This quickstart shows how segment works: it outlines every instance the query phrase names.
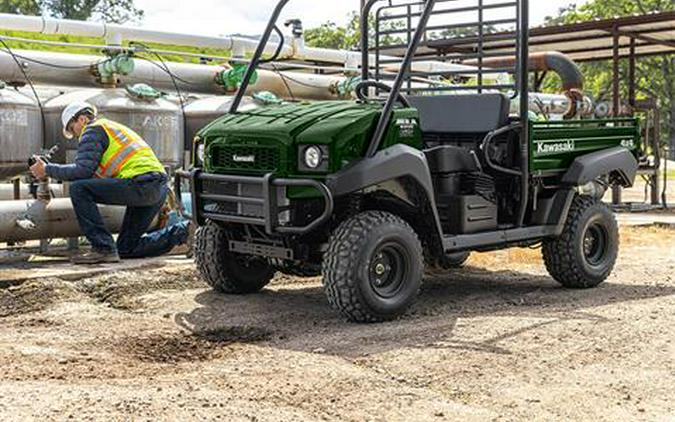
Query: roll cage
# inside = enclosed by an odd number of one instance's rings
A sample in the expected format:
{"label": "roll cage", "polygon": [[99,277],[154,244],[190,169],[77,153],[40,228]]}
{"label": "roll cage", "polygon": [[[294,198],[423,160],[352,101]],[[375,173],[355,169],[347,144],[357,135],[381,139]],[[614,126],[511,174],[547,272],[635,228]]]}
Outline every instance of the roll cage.
{"label": "roll cage", "polygon": [[[361,12],[361,81],[390,82],[390,88],[374,133],[369,143],[365,158],[372,157],[379,148],[388,126],[396,103],[402,93],[436,95],[444,93],[461,93],[508,92],[513,99],[518,98],[518,119],[509,126],[509,130],[517,130],[520,134],[520,158],[521,200],[517,224],[522,227],[526,212],[529,194],[528,55],[529,23],[528,0],[367,0]],[[271,58],[263,60],[262,56],[273,32],[282,35],[276,23],[289,0],[279,0],[272,14],[230,107],[229,113],[236,113],[253,75],[260,64],[277,58],[284,40],[281,35],[279,47]],[[515,66],[497,69],[484,66],[482,61],[487,57],[508,57]],[[486,83],[486,76],[496,73],[512,74],[512,80],[495,84]],[[488,53],[483,50],[485,42],[508,41],[503,49]],[[370,48],[370,21],[374,11],[375,18],[374,35],[375,46]],[[475,83],[459,85],[447,82],[459,77]],[[383,51],[392,51],[394,56],[384,56]],[[395,42],[384,42],[386,38]],[[387,71],[394,68],[396,72]]]}

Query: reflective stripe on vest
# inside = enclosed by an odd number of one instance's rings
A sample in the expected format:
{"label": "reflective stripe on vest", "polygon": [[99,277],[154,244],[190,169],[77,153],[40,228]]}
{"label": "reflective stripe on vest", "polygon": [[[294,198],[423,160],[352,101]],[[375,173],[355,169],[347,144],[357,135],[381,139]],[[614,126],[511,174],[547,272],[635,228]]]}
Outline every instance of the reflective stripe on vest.
{"label": "reflective stripe on vest", "polygon": [[99,178],[129,178],[149,172],[159,172],[164,173],[164,169],[152,150],[139,135],[122,125],[105,119],[97,119],[88,126],[92,127],[97,126],[103,128],[109,139],[109,144],[94,175]]}
{"label": "reflective stripe on vest", "polygon": [[150,146],[142,146],[136,143],[131,143],[116,152],[114,156],[103,166],[99,165],[95,173],[98,177],[102,178],[106,177],[113,178],[117,176],[122,166],[138,152],[142,150],[151,150]]}

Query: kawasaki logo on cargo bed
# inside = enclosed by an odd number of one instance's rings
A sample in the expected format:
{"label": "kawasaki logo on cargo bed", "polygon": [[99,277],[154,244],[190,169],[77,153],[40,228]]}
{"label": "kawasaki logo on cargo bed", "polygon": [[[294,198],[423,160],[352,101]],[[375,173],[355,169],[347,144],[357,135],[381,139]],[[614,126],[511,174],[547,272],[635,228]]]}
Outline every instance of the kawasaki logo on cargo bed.
{"label": "kawasaki logo on cargo bed", "polygon": [[575,149],[575,142],[572,140],[562,140],[560,141],[551,142],[549,141],[539,141],[537,144],[536,155],[545,155],[562,153],[574,151]]}

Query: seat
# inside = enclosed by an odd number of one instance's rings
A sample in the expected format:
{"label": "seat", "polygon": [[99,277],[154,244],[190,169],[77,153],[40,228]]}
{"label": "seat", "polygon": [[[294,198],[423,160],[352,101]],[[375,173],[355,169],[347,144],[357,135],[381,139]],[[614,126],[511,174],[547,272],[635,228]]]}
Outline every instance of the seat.
{"label": "seat", "polygon": [[408,96],[409,103],[419,111],[421,131],[425,133],[464,134],[485,134],[508,124],[510,108],[510,100],[507,95],[499,93],[484,94],[428,96]]}

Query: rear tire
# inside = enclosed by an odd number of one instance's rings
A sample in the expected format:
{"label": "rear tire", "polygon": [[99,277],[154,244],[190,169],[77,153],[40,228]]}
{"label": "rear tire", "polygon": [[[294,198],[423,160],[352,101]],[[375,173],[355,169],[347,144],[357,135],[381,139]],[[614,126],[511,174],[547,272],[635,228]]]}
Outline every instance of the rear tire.
{"label": "rear tire", "polygon": [[198,228],[195,233],[194,254],[197,267],[204,280],[216,291],[229,294],[245,294],[257,292],[269,283],[274,275],[274,270],[266,259],[230,252],[228,239],[235,234],[209,220],[205,225]]}
{"label": "rear tire", "polygon": [[333,233],[323,260],[323,283],[330,304],[344,316],[353,322],[375,322],[393,319],[405,312],[415,299],[419,290],[423,271],[423,256],[421,244],[415,231],[403,220],[397,216],[387,212],[377,211],[367,211],[352,217],[342,223]]}
{"label": "rear tire", "polygon": [[574,200],[568,215],[562,235],[557,238],[544,241],[542,251],[545,264],[550,275],[563,286],[570,288],[589,288],[594,287],[605,281],[611,272],[617,259],[619,242],[618,226],[612,212],[604,203],[589,197],[577,196]]}

